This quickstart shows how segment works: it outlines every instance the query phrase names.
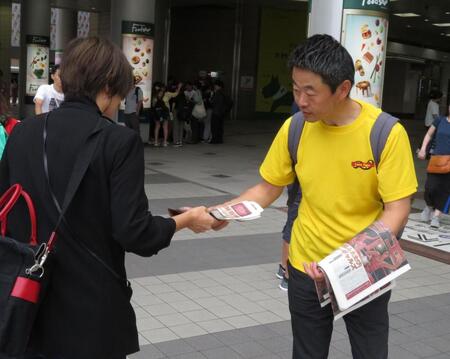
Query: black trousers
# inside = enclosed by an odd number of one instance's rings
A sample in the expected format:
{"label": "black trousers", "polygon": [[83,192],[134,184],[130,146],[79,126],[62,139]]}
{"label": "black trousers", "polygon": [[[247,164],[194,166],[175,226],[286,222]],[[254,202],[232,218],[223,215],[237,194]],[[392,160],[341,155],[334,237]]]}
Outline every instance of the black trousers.
{"label": "black trousers", "polygon": [[211,121],[211,135],[212,133],[211,143],[223,143],[224,119],[224,118],[225,117],[212,114]]}
{"label": "black trousers", "polygon": [[140,123],[138,115],[136,113],[132,113],[130,114],[124,114],[124,119],[125,125],[129,128],[135,130],[139,135],[140,133]]}
{"label": "black trousers", "polygon": [[[288,294],[293,336],[293,359],[327,359],[333,327],[333,314],[330,304],[321,309],[317,296],[314,283],[305,273],[297,270],[288,263],[289,277]],[[388,359],[388,337],[389,331],[388,302],[392,293],[388,292],[362,307],[348,314],[344,318],[352,349],[352,355],[354,359]]]}

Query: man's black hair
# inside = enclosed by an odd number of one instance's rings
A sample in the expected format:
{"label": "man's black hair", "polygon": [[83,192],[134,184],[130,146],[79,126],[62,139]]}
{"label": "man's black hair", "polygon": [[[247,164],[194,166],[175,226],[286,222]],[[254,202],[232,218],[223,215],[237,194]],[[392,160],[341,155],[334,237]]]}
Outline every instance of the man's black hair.
{"label": "man's black hair", "polygon": [[432,90],[429,95],[429,98],[435,100],[441,99],[443,95],[443,93],[439,90]]}
{"label": "man's black hair", "polygon": [[49,68],[50,75],[54,75],[60,67],[60,65],[58,64],[57,64],[50,66],[50,70]]}
{"label": "man's black hair", "polygon": [[310,71],[320,76],[325,84],[329,86],[333,94],[339,85],[343,83],[345,80],[349,80],[353,87],[355,70],[352,58],[348,51],[336,40],[331,36],[323,34],[324,35],[315,35],[309,38],[302,44],[295,48],[291,54],[288,64],[291,71],[295,68]]}

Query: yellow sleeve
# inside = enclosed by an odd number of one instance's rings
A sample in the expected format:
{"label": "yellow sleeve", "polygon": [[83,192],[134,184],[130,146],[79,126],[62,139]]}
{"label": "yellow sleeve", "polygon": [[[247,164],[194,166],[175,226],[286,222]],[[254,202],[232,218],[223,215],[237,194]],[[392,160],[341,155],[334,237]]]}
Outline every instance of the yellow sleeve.
{"label": "yellow sleeve", "polygon": [[418,184],[417,182],[411,148],[408,136],[403,126],[397,123],[392,129],[381,156],[380,163],[378,167],[378,190],[384,203],[395,201],[411,195],[417,191]]}
{"label": "yellow sleeve", "polygon": [[278,132],[260,168],[260,174],[264,180],[273,185],[278,186],[285,186],[293,182],[295,178],[295,173],[292,167],[292,163],[288,148],[288,136],[290,121],[288,118]]}

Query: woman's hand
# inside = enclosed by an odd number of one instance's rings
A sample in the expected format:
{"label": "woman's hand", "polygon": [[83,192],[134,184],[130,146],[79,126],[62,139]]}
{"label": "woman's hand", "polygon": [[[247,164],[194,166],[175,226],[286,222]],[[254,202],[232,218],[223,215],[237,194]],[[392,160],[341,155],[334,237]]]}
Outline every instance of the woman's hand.
{"label": "woman's hand", "polygon": [[426,158],[426,151],[421,149],[419,151],[418,149],[417,156],[418,158],[422,160],[425,160]]}
{"label": "woman's hand", "polygon": [[221,229],[221,228],[225,227],[227,222],[221,221],[216,220],[215,218],[210,215],[207,208],[203,206],[189,209],[185,214],[190,217],[186,227],[196,233],[201,233],[212,229],[217,230]]}
{"label": "woman's hand", "polygon": [[316,262],[311,262],[313,263],[303,263],[304,268],[307,275],[312,279],[316,281],[321,281],[325,279],[324,276],[323,272],[320,270]]}

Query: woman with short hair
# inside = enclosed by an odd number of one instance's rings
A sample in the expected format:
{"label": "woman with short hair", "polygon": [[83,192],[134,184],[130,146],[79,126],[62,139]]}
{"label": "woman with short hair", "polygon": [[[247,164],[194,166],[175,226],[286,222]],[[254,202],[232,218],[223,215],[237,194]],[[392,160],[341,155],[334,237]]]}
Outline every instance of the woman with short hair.
{"label": "woman with short hair", "polygon": [[[126,355],[139,350],[135,313],[130,303],[131,292],[126,285],[125,252],[131,252],[141,256],[151,256],[169,245],[174,232],[185,227],[199,233],[219,224],[208,213],[206,207],[197,207],[172,218],[153,216],[148,210],[148,201],[144,189],[144,155],[142,142],[135,131],[116,125],[109,118],[117,111],[121,101],[132,87],[133,81],[131,68],[121,50],[108,40],[92,37],[74,40],[66,47],[60,70],[63,90],[66,97],[61,107],[47,114],[40,115],[17,126],[8,141],[0,168],[0,188],[3,193],[12,184],[19,183],[32,196],[37,212],[39,241],[47,241],[56,224],[59,215],[51,195],[51,190],[60,204],[64,201],[68,182],[77,157],[100,122],[102,126],[95,150],[86,173],[65,215],[69,230],[66,225],[59,228],[56,246],[51,256],[52,272],[47,293],[40,307],[29,344],[30,358],[60,359],[94,358],[99,359],[124,359]],[[27,242],[29,232],[24,220],[27,216],[26,208],[20,207],[8,217],[8,229],[10,236]],[[46,152],[48,160],[48,184],[44,169],[43,134],[47,116]],[[92,253],[105,263],[95,259]]]}

